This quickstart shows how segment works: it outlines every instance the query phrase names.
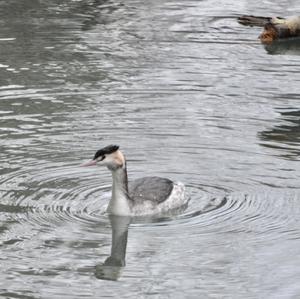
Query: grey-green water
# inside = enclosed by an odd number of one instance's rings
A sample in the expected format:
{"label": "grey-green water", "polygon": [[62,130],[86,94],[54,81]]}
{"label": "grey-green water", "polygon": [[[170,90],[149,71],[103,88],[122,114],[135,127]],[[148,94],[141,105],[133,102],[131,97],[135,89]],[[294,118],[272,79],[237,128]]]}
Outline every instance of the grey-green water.
{"label": "grey-green water", "polygon": [[[144,1],[140,0],[118,1],[74,0],[58,1],[30,0],[0,1],[0,163],[1,167],[0,188],[0,297],[13,298],[300,298],[300,183],[299,179],[300,129],[300,47],[298,42],[264,47],[257,41],[260,29],[242,27],[236,21],[236,16],[244,13],[262,15],[292,15],[299,9],[298,1],[266,1],[250,4],[246,1]],[[104,169],[83,169],[78,166],[93,156],[96,150],[110,143],[118,143],[127,156],[130,179],[146,175],[160,175],[184,182],[191,197],[188,208],[178,215],[131,221],[127,218],[110,218],[103,212],[110,195],[110,174]],[[112,248],[112,230],[115,242]]]}

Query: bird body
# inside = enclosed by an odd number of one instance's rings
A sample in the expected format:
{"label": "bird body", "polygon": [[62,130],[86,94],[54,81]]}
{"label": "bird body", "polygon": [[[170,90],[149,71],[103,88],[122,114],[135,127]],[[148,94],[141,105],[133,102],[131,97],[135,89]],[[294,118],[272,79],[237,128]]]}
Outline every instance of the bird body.
{"label": "bird body", "polygon": [[133,181],[132,183],[128,184],[127,170],[125,157],[118,147],[119,146],[111,145],[97,151],[93,159],[81,166],[93,166],[91,165],[105,166],[111,171],[113,183],[112,184],[112,196],[108,206],[107,211],[109,214],[123,216],[135,216],[155,214],[164,213],[181,207],[187,203],[188,199],[185,195],[185,186],[179,182],[174,182],[166,178],[156,177],[144,177]]}

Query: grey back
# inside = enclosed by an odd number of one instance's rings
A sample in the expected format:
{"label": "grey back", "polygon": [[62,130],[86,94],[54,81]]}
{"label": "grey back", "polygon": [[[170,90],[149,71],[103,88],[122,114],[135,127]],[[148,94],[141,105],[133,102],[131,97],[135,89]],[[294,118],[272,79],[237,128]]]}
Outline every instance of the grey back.
{"label": "grey back", "polygon": [[129,195],[131,199],[135,202],[148,200],[156,203],[160,203],[164,201],[168,198],[172,191],[173,187],[173,182],[167,178],[153,177],[144,177],[133,181],[129,186]]}

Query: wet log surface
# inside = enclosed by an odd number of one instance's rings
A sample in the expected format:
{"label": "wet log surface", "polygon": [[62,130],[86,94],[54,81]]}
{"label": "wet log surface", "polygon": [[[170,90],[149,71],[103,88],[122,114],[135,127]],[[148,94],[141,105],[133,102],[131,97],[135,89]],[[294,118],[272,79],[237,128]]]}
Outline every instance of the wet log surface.
{"label": "wet log surface", "polygon": [[238,18],[238,22],[243,25],[248,26],[252,26],[263,27],[263,31],[259,37],[262,43],[266,44],[271,43],[276,40],[300,37],[300,17],[295,16],[290,18],[270,17],[263,17],[257,16],[245,15]]}

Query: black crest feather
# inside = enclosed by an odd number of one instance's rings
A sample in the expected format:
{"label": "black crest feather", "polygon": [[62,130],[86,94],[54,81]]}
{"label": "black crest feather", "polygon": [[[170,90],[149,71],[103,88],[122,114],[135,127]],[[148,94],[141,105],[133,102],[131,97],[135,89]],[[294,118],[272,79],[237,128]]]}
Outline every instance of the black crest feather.
{"label": "black crest feather", "polygon": [[93,160],[97,159],[98,157],[103,156],[107,154],[110,154],[118,150],[119,148],[119,146],[117,145],[109,145],[97,151],[94,156]]}

